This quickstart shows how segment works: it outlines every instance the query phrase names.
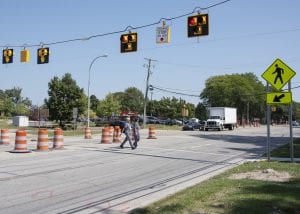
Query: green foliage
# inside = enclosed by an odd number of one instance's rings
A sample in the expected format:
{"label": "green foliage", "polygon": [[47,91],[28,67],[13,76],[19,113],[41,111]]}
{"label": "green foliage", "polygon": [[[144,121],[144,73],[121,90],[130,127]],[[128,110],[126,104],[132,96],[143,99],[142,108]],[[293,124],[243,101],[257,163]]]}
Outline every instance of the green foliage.
{"label": "green foliage", "polygon": [[300,103],[294,102],[293,103],[293,120],[295,120],[300,121]]}
{"label": "green foliage", "polygon": [[258,117],[262,117],[264,115],[265,97],[265,89],[263,85],[253,73],[246,73],[244,74],[236,74],[217,76],[213,76],[206,80],[205,87],[200,96],[207,105],[214,106],[218,106],[235,107],[238,109],[238,113],[239,117],[245,117],[249,109],[250,118]]}
{"label": "green foliage", "polygon": [[208,114],[207,109],[205,104],[201,103],[199,103],[196,108],[195,111],[195,117],[199,118],[201,120],[206,120],[208,118]]}
{"label": "green foliage", "polygon": [[[172,214],[191,213],[243,213],[250,214],[255,213],[259,214],[270,213],[299,213],[300,201],[300,169],[299,164],[271,162],[262,162],[246,163],[192,187],[177,193],[146,207],[133,210],[128,213],[135,214],[149,213],[153,214],[168,213]],[[290,181],[282,182],[267,181],[250,179],[234,179],[230,177],[234,174],[247,172],[262,171],[267,169],[272,169],[278,172],[287,172],[294,177]]]}
{"label": "green foliage", "polygon": [[14,87],[13,89],[9,89],[4,91],[0,90],[0,115],[4,116],[19,115],[27,115],[29,114],[29,110],[31,106],[31,101],[27,98],[23,98],[22,95],[22,89],[20,88],[16,88]]}
{"label": "green foliage", "polygon": [[51,120],[55,120],[60,122],[60,125],[62,125],[63,121],[72,121],[72,112],[73,108],[78,108],[78,115],[82,114],[86,107],[87,100],[83,90],[78,87],[75,80],[72,79],[71,74],[67,73],[61,79],[54,77],[48,84],[49,88],[48,91],[49,99],[45,99],[45,103],[49,111],[49,115]]}
{"label": "green foliage", "polygon": [[104,100],[99,101],[97,109],[97,115],[101,117],[109,117],[113,115],[111,114],[115,114],[117,115],[119,114],[121,110],[121,106],[120,103],[115,97],[112,93],[109,93]]}
{"label": "green foliage", "polygon": [[140,113],[140,115],[143,111],[144,103],[144,96],[142,92],[138,89],[134,87],[129,87],[123,92],[118,92],[113,94],[114,98],[120,102],[121,107],[121,111],[133,112]]}
{"label": "green foliage", "polygon": [[90,98],[90,109],[94,111],[95,112],[96,112],[98,107],[99,101],[95,95],[91,95]]}
{"label": "green foliage", "polygon": [[188,117],[194,117],[195,115],[195,108],[194,104],[188,103],[182,99],[178,99],[174,97],[171,98],[167,97],[163,97],[162,99],[158,101],[154,100],[149,102],[148,104],[147,111],[147,115],[152,115],[157,116],[163,118],[182,118],[182,111],[183,105],[186,105],[186,109],[187,108],[189,113]]}

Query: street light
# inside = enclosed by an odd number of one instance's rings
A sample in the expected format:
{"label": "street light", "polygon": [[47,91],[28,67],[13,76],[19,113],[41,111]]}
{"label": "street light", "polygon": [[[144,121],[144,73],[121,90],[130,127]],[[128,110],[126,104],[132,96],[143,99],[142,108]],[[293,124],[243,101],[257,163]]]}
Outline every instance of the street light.
{"label": "street light", "polygon": [[88,116],[87,121],[87,126],[89,129],[90,117],[90,92],[89,94],[90,88],[90,74],[92,66],[96,60],[103,57],[107,57],[109,55],[100,55],[93,59],[89,67],[88,80],[88,113],[87,118]]}

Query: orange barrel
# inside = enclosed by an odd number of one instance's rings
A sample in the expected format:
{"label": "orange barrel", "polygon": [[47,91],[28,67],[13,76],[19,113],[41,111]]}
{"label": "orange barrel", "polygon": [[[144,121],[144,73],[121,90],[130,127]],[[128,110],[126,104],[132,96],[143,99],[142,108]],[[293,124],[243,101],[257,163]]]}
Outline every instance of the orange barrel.
{"label": "orange barrel", "polygon": [[109,135],[111,139],[113,139],[114,131],[114,126],[109,126]]}
{"label": "orange barrel", "polygon": [[15,145],[15,149],[12,151],[9,152],[16,153],[26,153],[30,152],[27,148],[27,140],[26,138],[27,134],[25,130],[17,130],[16,132]]}
{"label": "orange barrel", "polygon": [[113,139],[113,143],[121,143],[121,128],[119,126],[115,126],[114,131]]}
{"label": "orange barrel", "polygon": [[110,128],[108,127],[104,127],[102,130],[102,134],[101,143],[111,143],[110,132]]}
{"label": "orange barrel", "polygon": [[91,128],[87,127],[85,129],[85,137],[83,138],[87,139],[91,139],[92,137]]}
{"label": "orange barrel", "polygon": [[49,147],[48,134],[48,130],[46,129],[39,129],[38,133],[37,150],[38,151],[49,151]]}
{"label": "orange barrel", "polygon": [[156,131],[154,126],[150,126],[152,127],[149,127],[149,135],[147,139],[157,139],[156,136]]}
{"label": "orange barrel", "polygon": [[9,137],[9,129],[1,129],[1,133],[0,144],[6,145],[10,144]]}
{"label": "orange barrel", "polygon": [[55,128],[54,131],[53,145],[53,149],[63,149],[64,147],[64,143],[63,132],[61,128]]}

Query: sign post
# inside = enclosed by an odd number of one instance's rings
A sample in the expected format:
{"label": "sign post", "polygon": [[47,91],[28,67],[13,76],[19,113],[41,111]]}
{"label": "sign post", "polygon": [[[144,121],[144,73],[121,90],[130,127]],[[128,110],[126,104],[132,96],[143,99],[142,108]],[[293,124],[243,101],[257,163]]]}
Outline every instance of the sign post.
{"label": "sign post", "polygon": [[[266,70],[261,76],[267,81],[267,112],[266,110],[267,116],[267,149],[268,161],[270,161],[270,122],[271,118],[270,111],[270,105],[289,104],[289,113],[290,135],[290,150],[291,162],[294,162],[293,136],[292,123],[292,101],[291,84],[291,80],[297,73],[287,65],[280,59],[276,59]],[[278,91],[276,92],[269,93],[269,84]],[[282,92],[281,90],[288,82],[288,92]]]}

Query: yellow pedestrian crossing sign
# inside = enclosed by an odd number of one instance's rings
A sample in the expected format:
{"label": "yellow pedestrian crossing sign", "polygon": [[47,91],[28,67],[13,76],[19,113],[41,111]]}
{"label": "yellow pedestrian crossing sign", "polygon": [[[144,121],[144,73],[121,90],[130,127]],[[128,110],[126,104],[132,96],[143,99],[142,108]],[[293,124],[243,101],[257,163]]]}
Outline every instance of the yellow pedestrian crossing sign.
{"label": "yellow pedestrian crossing sign", "polygon": [[292,103],[292,93],[290,92],[274,92],[272,93],[267,93],[267,104],[288,104]]}
{"label": "yellow pedestrian crossing sign", "polygon": [[280,59],[276,59],[266,70],[262,75],[262,77],[276,89],[279,90],[285,85],[287,84],[289,80],[295,76],[296,72],[293,70],[281,60]]}

